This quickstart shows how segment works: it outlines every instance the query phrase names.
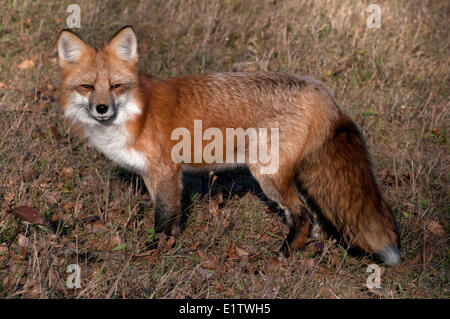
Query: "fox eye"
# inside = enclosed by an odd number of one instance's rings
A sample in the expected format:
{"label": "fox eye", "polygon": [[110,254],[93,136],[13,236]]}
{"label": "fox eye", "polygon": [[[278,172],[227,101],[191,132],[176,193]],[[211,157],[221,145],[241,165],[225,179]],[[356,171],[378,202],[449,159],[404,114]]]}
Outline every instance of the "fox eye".
{"label": "fox eye", "polygon": [[83,84],[80,86],[86,89],[90,89],[90,90],[94,89],[94,86],[89,84]]}
{"label": "fox eye", "polygon": [[111,87],[109,88],[113,89],[117,89],[121,87],[123,85],[119,83],[117,84],[111,85]]}

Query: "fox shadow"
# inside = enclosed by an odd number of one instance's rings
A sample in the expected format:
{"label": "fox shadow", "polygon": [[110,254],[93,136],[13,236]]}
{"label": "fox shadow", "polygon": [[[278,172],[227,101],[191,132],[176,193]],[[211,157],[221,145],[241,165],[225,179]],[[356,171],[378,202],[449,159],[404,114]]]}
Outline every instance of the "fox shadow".
{"label": "fox shadow", "polygon": [[[227,170],[210,172],[184,172],[181,178],[183,189],[182,199],[183,213],[183,222],[186,221],[192,212],[191,207],[194,198],[214,198],[219,196],[224,200],[219,203],[219,208],[223,207],[225,201],[238,197],[242,197],[249,193],[254,195],[268,207],[269,212],[277,214],[284,219],[283,211],[276,202],[269,199],[264,193],[256,180],[247,168],[242,167]],[[134,188],[140,188],[143,195],[148,193],[143,181],[138,175],[118,167],[116,176],[120,181],[130,183]]]}
{"label": "fox shadow", "polygon": [[[211,172],[183,172],[181,179],[183,187],[182,202],[182,207],[181,232],[185,229],[187,221],[192,212],[192,203],[194,198],[215,198],[220,195],[222,200],[219,204],[219,209],[225,205],[225,201],[237,198],[242,197],[249,193],[255,196],[265,204],[268,213],[277,214],[286,224],[286,220],[284,212],[277,203],[271,200],[265,195],[256,179],[252,175],[250,171],[244,167]],[[143,181],[140,177],[135,174],[120,168],[117,175],[118,179],[124,182],[129,183],[135,188],[140,188],[143,195],[148,193]],[[315,206],[315,210],[319,215],[322,228],[329,237],[337,239],[340,244],[346,246],[340,239],[341,237],[339,233],[336,229],[329,221],[325,220],[319,208]],[[365,253],[356,248],[348,247],[347,252],[351,255],[357,257],[362,257],[366,255]]]}

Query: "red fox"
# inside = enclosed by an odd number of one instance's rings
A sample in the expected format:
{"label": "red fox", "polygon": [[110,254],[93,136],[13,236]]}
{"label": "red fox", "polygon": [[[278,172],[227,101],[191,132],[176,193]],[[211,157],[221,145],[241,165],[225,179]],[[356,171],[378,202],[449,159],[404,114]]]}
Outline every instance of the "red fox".
{"label": "red fox", "polygon": [[[343,112],[325,86],[318,81],[306,77],[269,72],[203,74],[163,79],[139,73],[136,66],[138,59],[136,34],[132,27],[126,26],[118,31],[106,46],[98,49],[88,45],[76,34],[66,29],[60,33],[57,44],[59,64],[62,70],[60,100],[65,116],[82,127],[85,135],[94,146],[114,162],[136,172],[142,176],[155,207],[155,231],[175,236],[179,233],[182,210],[182,185],[180,176],[183,171],[214,170],[242,165],[247,166],[265,194],[284,210],[289,232],[282,249],[285,254],[305,246],[311,222],[318,225],[321,220],[331,224],[348,244],[365,252],[380,257],[387,265],[396,265],[400,260],[399,237],[395,221],[390,209],[382,197],[373,175],[367,149],[361,133],[353,121]],[[276,165],[265,171],[268,161],[258,160],[249,146],[255,140],[265,146],[275,151]],[[233,144],[242,132],[245,146]],[[223,143],[218,142],[220,135],[232,138]],[[267,128],[276,134],[267,135]],[[198,131],[199,127],[207,129],[203,133]]]}

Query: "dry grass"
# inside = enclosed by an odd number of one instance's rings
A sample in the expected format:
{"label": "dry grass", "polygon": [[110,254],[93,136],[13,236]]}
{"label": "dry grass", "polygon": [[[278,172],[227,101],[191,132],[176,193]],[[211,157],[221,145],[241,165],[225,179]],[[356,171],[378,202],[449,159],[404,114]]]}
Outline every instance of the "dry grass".
{"label": "dry grass", "polygon": [[[63,121],[55,100],[59,77],[56,61],[55,39],[59,30],[65,27],[67,5],[75,1],[12,1],[0,1],[0,277],[0,297],[87,298],[227,298],[449,298],[449,246],[449,65],[450,61],[448,24],[450,7],[448,1],[377,1],[382,10],[381,29],[368,29],[365,22],[367,1],[295,1],[291,0],[249,1],[110,1],[76,1],[81,7],[81,34],[92,43],[101,43],[123,24],[134,24],[140,39],[141,69],[156,75],[167,76],[191,73],[242,70],[267,70],[313,75],[329,85],[343,106],[362,128],[367,138],[383,193],[393,208],[402,236],[402,263],[396,268],[383,268],[381,290],[368,290],[365,286],[367,265],[374,262],[368,257],[350,256],[334,239],[312,244],[287,259],[280,257],[278,251],[286,232],[283,221],[258,198],[258,188],[241,172],[212,176],[186,177],[194,204],[186,228],[173,249],[163,245],[150,252],[146,245],[153,236],[153,208],[141,182],[137,177],[117,168],[97,152],[75,137]],[[5,212],[20,205],[32,206],[46,219],[42,226],[26,225]],[[65,286],[67,265],[79,263],[82,273],[82,289],[69,289]],[[31,68],[20,70],[19,66],[25,59],[35,62]]]}

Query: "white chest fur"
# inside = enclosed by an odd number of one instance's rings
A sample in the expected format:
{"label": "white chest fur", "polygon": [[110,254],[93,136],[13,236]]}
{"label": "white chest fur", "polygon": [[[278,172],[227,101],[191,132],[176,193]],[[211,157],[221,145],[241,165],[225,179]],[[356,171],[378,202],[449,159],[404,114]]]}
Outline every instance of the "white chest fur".
{"label": "white chest fur", "polygon": [[70,103],[65,112],[66,117],[82,124],[85,129],[86,135],[91,143],[106,156],[117,164],[140,173],[146,170],[147,162],[145,156],[137,150],[129,146],[132,137],[130,133],[126,128],[126,122],[143,113],[140,108],[125,94],[119,97],[116,102],[119,106],[117,116],[111,125],[104,125],[99,123],[88,114],[89,102],[87,98],[79,94],[75,93],[71,98]]}
{"label": "white chest fur", "polygon": [[100,151],[111,160],[119,165],[137,172],[144,172],[146,169],[146,158],[142,153],[129,146],[130,133],[126,129],[124,125],[112,125],[110,126],[100,126],[90,127],[86,129],[87,136],[88,136],[91,143]]}

